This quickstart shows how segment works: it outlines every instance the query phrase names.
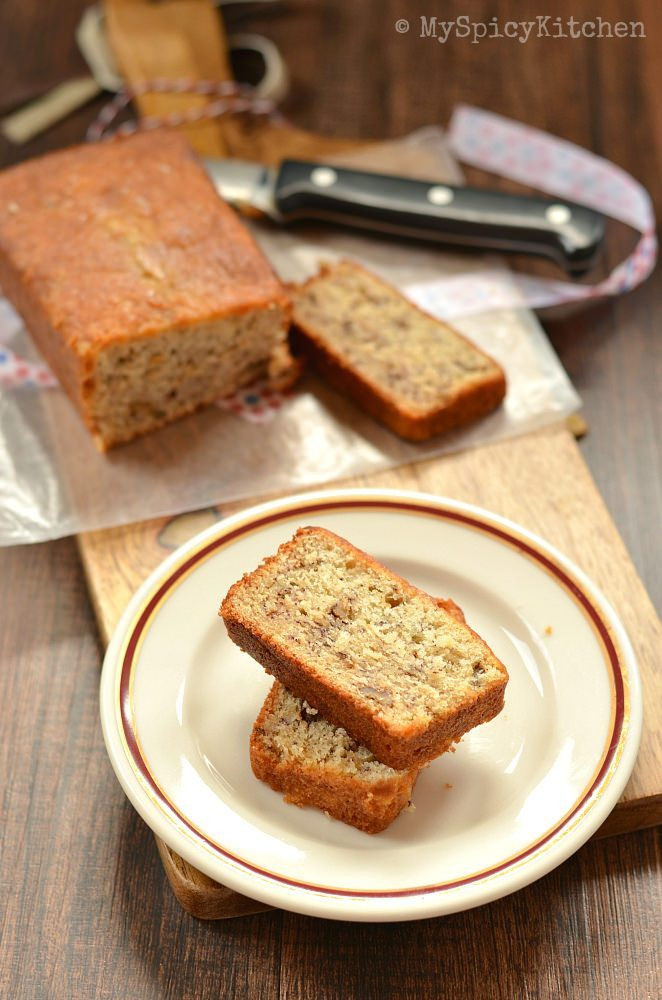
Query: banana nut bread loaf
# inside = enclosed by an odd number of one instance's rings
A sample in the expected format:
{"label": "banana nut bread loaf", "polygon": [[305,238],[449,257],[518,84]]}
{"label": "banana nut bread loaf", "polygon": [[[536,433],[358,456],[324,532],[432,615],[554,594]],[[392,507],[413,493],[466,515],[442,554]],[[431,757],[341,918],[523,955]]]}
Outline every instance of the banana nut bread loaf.
{"label": "banana nut bread loaf", "polygon": [[178,133],[157,131],[105,143],[67,149],[13,167],[0,174],[0,286],[22,316],[37,345],[73,401],[102,450],[153,429],[279,369],[288,358],[286,338],[290,312],[289,298],[255,243],[234,212],[219,196],[184,138]]}
{"label": "banana nut bread loaf", "polygon": [[306,356],[332,385],[352,398],[364,410],[402,437],[417,442],[481,418],[500,405],[506,390],[505,376],[499,365],[451,327],[422,311],[402,294],[356,263],[343,260],[323,267],[319,274],[300,286],[291,288],[293,303],[292,346]]}
{"label": "banana nut bread loaf", "polygon": [[380,833],[393,821],[410,800],[412,789],[419,772],[419,768],[399,771],[379,762],[369,750],[352,739],[344,729],[332,725],[302,699],[296,697],[275,681],[254,725],[250,741],[250,759],[254,775],[277,791],[285,793],[285,800],[299,806],[315,806],[332,816],[367,833]]}
{"label": "banana nut bread loaf", "polygon": [[419,766],[439,755],[471,728],[491,719],[501,711],[508,672],[484,641],[470,628],[432,598],[338,536],[320,527],[302,528],[273,555],[231,587],[220,608],[230,638],[296,695],[315,707],[330,722],[345,729],[356,741],[366,746],[378,760],[398,770]]}
{"label": "banana nut bread loaf", "polygon": [[[277,791],[285,793],[285,800],[299,806],[312,806],[322,809],[331,816],[368,833],[378,833],[385,829],[410,801],[412,790],[419,773],[419,768],[399,771],[380,763],[369,750],[352,739],[346,731],[329,723],[318,711],[275,681],[253,727],[250,742],[250,759],[254,775]],[[438,599],[437,603],[460,621],[465,621],[461,609],[451,600]]]}

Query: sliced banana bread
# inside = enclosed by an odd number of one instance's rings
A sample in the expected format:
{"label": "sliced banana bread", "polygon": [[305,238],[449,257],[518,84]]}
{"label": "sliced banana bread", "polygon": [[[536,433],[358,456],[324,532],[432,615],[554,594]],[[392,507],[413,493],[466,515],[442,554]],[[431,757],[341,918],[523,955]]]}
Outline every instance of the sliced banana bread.
{"label": "sliced banana bread", "polygon": [[148,432],[259,379],[283,375],[288,362],[289,299],[262,252],[232,209],[219,198],[214,186],[182,135],[158,130],[115,141],[69,148],[16,166],[0,173],[0,282],[102,450]]}
{"label": "sliced banana bread", "polygon": [[291,290],[293,301],[293,327],[290,335],[294,349],[305,355],[329,382],[401,437],[417,442],[473,421],[492,411],[501,403],[506,391],[505,375],[497,363],[448,325],[423,312],[396,290],[354,262],[345,260],[324,267],[317,276]]}
{"label": "sliced banana bread", "polygon": [[[410,800],[419,769],[398,771],[380,763],[367,748],[357,743],[346,731],[327,722],[320,713],[275,681],[253,727],[250,743],[250,758],[254,775],[277,791],[285,793],[285,800],[299,806],[313,806],[322,809],[331,816],[368,833],[379,833],[391,823]],[[461,609],[451,600],[438,599],[437,603],[460,621],[465,621]]]}
{"label": "sliced banana bread", "polygon": [[301,806],[314,806],[325,811],[331,816],[368,833],[377,833],[385,829],[408,803],[420,769],[397,771],[379,762],[367,748],[358,744],[346,731],[327,722],[319,712],[275,681],[253,727],[250,743],[251,766],[256,777],[285,795],[286,801]]}
{"label": "sliced banana bread", "polygon": [[338,536],[320,527],[302,528],[271,557],[231,587],[220,609],[231,639],[263,665],[293,693],[318,709],[332,724],[340,726],[384,763],[398,770],[419,766],[439,755],[471,728],[494,717],[501,710],[508,676],[504,666],[475,632],[432,598]]}

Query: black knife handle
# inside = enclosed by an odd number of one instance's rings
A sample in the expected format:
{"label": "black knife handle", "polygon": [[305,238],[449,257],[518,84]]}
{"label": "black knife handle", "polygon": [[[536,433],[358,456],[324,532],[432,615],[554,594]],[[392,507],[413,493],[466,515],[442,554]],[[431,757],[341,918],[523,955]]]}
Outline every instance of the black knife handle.
{"label": "black knife handle", "polygon": [[437,241],[515,252],[535,253],[552,258],[571,274],[582,274],[593,264],[604,235],[604,217],[590,209],[562,199],[522,196],[494,191],[416,180],[297,160],[284,160],[277,175],[274,195],[277,210],[285,222],[301,219],[323,219]]}

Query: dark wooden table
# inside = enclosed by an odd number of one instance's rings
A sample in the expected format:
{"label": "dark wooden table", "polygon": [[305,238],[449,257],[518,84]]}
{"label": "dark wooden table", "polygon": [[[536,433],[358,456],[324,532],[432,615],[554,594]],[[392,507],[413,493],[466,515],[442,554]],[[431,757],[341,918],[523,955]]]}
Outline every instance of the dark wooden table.
{"label": "dark wooden table", "polygon": [[[13,998],[289,997],[293,998],[486,997],[658,998],[661,994],[659,831],[651,830],[589,844],[557,870],[529,888],[477,911],[414,924],[362,925],[323,922],[279,911],[217,924],[201,924],[184,914],[166,883],[151,834],[126,801],[106,759],[98,717],[97,695],[101,650],[74,543],[71,539],[0,552],[1,668],[3,813],[0,833],[2,878],[0,995]],[[318,131],[375,138],[397,135],[430,122],[445,122],[457,100],[476,103],[557,133],[601,153],[638,177],[659,200],[662,157],[660,35],[655,36],[656,0],[602,1],[599,14],[607,21],[642,20],[649,36],[643,39],[583,39],[438,43],[418,36],[419,15],[491,17],[520,20],[541,13],[536,3],[449,3],[339,0],[230,9],[230,24],[262,31],[278,41],[292,68],[295,88],[286,109],[295,122]],[[584,401],[590,430],[582,449],[654,602],[662,596],[660,448],[660,278],[630,296],[549,326],[549,334]],[[7,107],[84,68],[71,34],[85,0],[25,1],[0,7],[0,107]],[[5,163],[80,139],[99,102],[19,151],[3,142],[0,152]],[[555,4],[554,16],[591,18],[595,5],[570,0]],[[613,228],[607,254],[612,265],[632,243],[632,233]],[[413,26],[408,34],[395,33],[394,22],[405,15]]]}

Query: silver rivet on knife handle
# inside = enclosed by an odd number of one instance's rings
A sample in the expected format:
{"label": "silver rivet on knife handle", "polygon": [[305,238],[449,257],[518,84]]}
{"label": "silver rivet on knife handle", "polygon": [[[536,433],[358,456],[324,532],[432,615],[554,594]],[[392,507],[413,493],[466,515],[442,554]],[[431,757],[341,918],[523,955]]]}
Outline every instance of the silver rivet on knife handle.
{"label": "silver rivet on knife handle", "polygon": [[569,222],[571,218],[571,210],[565,205],[559,204],[555,204],[548,207],[545,212],[545,216],[550,223],[554,225],[563,225]]}
{"label": "silver rivet on knife handle", "polygon": [[337,181],[338,177],[336,171],[329,167],[318,167],[313,169],[310,175],[310,180],[315,186],[324,188],[332,186]]}
{"label": "silver rivet on knife handle", "polygon": [[430,188],[427,193],[427,200],[432,204],[441,206],[449,204],[453,201],[454,193],[452,189],[444,185],[435,185]]}

